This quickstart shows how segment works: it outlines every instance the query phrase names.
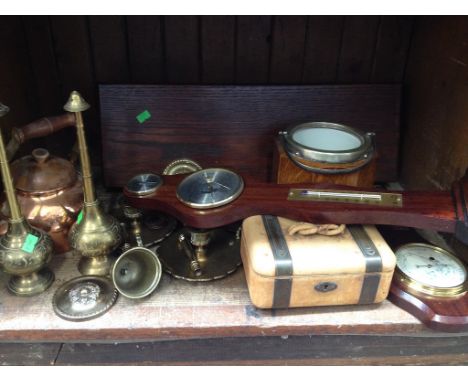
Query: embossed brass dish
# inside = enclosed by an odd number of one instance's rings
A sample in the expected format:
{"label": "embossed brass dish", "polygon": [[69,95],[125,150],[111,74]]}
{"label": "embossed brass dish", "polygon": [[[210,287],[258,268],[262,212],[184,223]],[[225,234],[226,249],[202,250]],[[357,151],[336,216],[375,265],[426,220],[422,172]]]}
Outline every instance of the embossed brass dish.
{"label": "embossed brass dish", "polygon": [[66,320],[73,321],[83,321],[92,319],[100,316],[107,312],[114,304],[117,300],[118,294],[110,279],[104,277],[88,276],[81,276],[70,280],[59,287],[53,297],[53,308],[55,313],[60,317]]}

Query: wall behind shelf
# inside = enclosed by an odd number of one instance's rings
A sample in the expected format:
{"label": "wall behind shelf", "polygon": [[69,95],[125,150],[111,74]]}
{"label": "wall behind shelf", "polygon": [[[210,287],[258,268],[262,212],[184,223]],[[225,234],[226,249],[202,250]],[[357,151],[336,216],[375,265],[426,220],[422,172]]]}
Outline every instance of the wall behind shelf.
{"label": "wall behind shelf", "polygon": [[454,181],[460,178],[468,167],[468,17],[423,17],[416,20],[404,85],[404,117],[405,133],[403,136],[401,177],[407,188],[439,189],[448,189]]}
{"label": "wall behind shelf", "polygon": [[[99,111],[97,85],[103,83],[174,84],[325,84],[366,83],[402,83],[415,17],[405,16],[49,16],[1,16],[0,29],[6,43],[0,57],[0,100],[11,107],[12,113],[4,119],[3,124],[9,126],[22,124],[38,117],[60,113],[70,91],[78,89],[93,107],[86,114],[88,138],[95,162],[100,160],[100,146]],[[54,139],[33,142],[35,146],[41,144],[61,155],[66,155],[74,141],[73,131],[60,132]]]}

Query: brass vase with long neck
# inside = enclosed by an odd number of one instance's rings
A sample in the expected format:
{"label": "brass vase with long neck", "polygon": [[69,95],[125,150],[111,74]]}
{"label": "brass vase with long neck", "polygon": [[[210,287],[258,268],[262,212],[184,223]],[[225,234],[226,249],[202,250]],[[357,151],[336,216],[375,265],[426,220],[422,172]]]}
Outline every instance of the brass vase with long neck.
{"label": "brass vase with long neck", "polygon": [[[32,227],[22,215],[18,201],[15,193],[2,135],[0,131],[0,164],[3,183],[10,211],[7,233],[0,238],[0,268],[8,274],[12,275],[8,282],[8,287],[11,292],[18,295],[31,296],[42,292],[48,288],[54,280],[54,274],[45,266],[51,258],[54,249],[52,239],[43,231]],[[4,116],[10,109],[0,103],[0,117]]]}
{"label": "brass vase with long neck", "polygon": [[112,262],[108,255],[120,246],[123,241],[123,234],[122,229],[118,221],[113,217],[103,211],[99,206],[99,202],[95,195],[88,151],[85,136],[82,112],[90,107],[77,91],[73,91],[64,109],[75,114],[77,135],[82,174],[84,195],[84,201],[83,208],[74,224],[69,231],[69,239],[71,247],[81,253],[82,257],[78,265],[79,272],[84,275],[97,275],[101,276],[108,275],[112,266]]}

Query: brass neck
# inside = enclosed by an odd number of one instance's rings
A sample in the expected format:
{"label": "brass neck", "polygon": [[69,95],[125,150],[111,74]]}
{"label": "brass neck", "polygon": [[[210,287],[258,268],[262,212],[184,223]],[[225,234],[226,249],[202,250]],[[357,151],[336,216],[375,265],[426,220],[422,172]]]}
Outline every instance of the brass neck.
{"label": "brass neck", "polygon": [[11,216],[10,220],[14,221],[18,221],[22,220],[22,216],[21,212],[14,188],[11,174],[6,154],[3,137],[0,131],[0,165],[2,173],[2,178],[9,207]]}
{"label": "brass neck", "polygon": [[92,176],[90,163],[88,151],[86,141],[84,129],[84,125],[81,111],[75,113],[76,119],[76,123],[77,135],[79,150],[83,182],[84,196],[84,203],[92,203],[96,200],[94,188],[92,181]]}

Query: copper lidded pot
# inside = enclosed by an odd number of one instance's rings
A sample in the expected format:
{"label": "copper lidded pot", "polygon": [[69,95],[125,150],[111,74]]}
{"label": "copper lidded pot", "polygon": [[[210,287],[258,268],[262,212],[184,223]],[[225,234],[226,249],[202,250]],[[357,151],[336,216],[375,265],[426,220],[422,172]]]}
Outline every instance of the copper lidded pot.
{"label": "copper lidded pot", "polygon": [[[30,224],[50,234],[54,243],[55,253],[67,252],[70,248],[67,238],[67,234],[77,215],[82,205],[82,183],[81,176],[76,172],[72,163],[66,160],[50,155],[47,150],[38,148],[30,155],[19,159],[10,164],[14,187],[22,214]],[[68,127],[74,127],[76,121],[73,113],[65,113],[61,115],[41,118],[18,128],[13,128],[10,140],[5,148],[8,161],[12,159],[21,145],[25,142],[35,138],[48,136]],[[10,215],[8,203],[4,203],[0,211],[4,220],[0,222],[0,235],[5,234],[7,227],[7,219]]]}
{"label": "copper lidded pot", "polygon": [[[71,249],[68,240],[68,232],[82,207],[83,203],[82,179],[75,169],[72,163],[64,159],[51,155],[46,149],[38,148],[33,150],[31,155],[20,158],[11,164],[11,171],[18,201],[23,214],[30,224],[47,232],[51,237],[54,243],[56,253],[62,253]],[[0,212],[5,216],[9,216],[8,204],[4,203]]]}

